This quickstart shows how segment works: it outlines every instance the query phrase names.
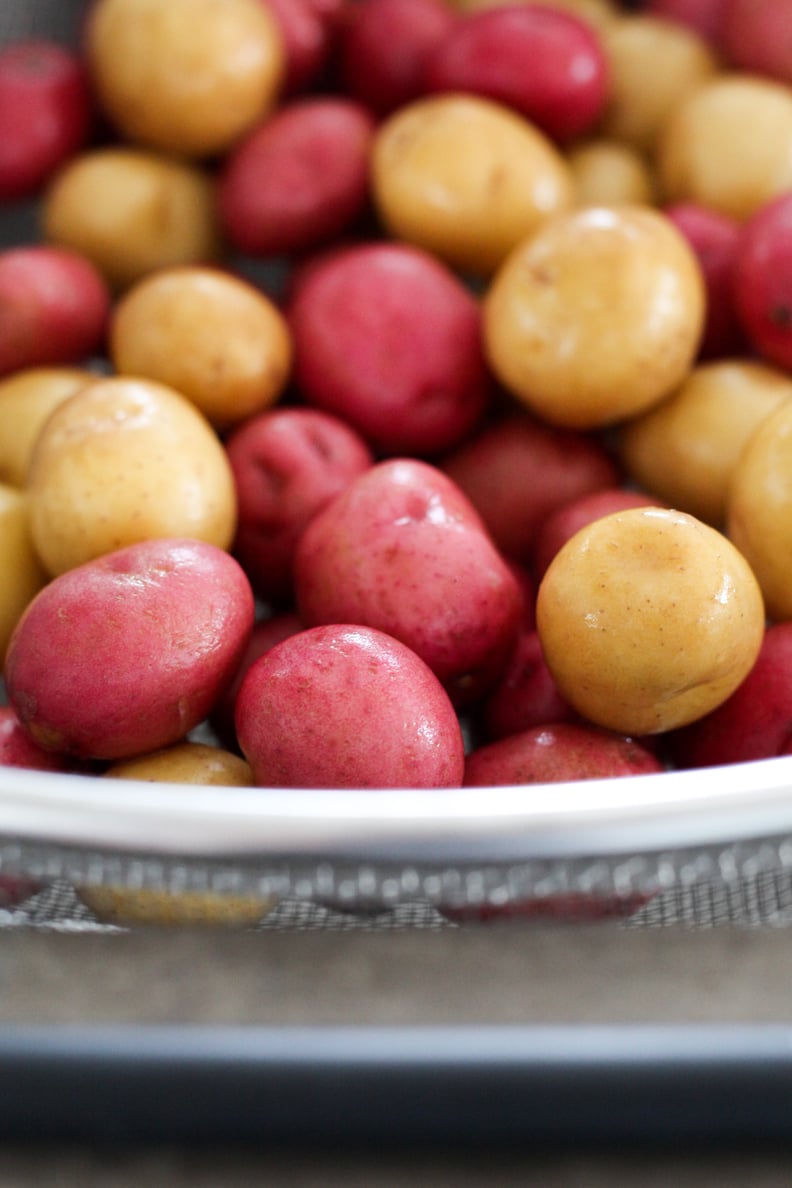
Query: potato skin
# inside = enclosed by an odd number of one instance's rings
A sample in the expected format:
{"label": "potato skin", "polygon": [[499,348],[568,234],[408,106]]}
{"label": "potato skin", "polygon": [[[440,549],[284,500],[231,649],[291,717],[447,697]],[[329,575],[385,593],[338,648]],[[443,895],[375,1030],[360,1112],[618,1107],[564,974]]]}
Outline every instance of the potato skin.
{"label": "potato skin", "polygon": [[662,765],[655,755],[635,740],[585,724],[560,722],[535,727],[484,745],[471,752],[466,759],[465,786],[478,786],[547,783],[598,778],[616,778],[661,772]]}
{"label": "potato skin", "polygon": [[179,741],[204,718],[235,673],[253,627],[255,599],[239,563],[217,547],[196,540],[160,539],[133,545],[76,568],[49,583],[30,604],[15,629],[7,653],[5,679],[10,703],[38,746],[84,758],[115,760],[150,752]]}
{"label": "potato skin", "polygon": [[450,787],[460,785],[464,766],[464,749],[460,725],[447,694],[425,663],[409,648],[381,631],[355,625],[333,624],[296,633],[272,648],[248,669],[236,702],[236,726],[240,745],[259,785],[306,787]]}

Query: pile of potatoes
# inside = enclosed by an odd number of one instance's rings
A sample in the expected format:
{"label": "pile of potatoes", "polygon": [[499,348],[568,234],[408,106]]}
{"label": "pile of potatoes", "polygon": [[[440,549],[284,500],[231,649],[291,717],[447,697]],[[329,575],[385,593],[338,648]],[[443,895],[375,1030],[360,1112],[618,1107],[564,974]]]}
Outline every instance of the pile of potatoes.
{"label": "pile of potatoes", "polygon": [[[787,753],[790,731],[761,732],[744,691],[769,664],[776,725],[792,705],[792,666],[775,663],[792,628],[792,295],[783,267],[792,245],[792,66],[777,49],[771,3],[677,0],[622,8],[615,0],[167,0],[90,0],[76,49],[40,42],[0,51],[0,202],[10,211],[34,202],[39,238],[0,251],[0,640],[8,704],[3,710],[0,762],[104,777],[297,787],[455,787],[623,776]],[[218,747],[194,741],[209,722]]]}

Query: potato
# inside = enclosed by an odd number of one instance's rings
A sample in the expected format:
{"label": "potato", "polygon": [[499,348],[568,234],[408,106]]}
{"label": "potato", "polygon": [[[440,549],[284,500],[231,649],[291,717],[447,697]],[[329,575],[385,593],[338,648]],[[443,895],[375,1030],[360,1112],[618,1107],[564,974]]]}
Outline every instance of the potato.
{"label": "potato", "polygon": [[183,741],[157,751],[111,764],[103,773],[103,778],[137,780],[153,782],[179,783],[206,786],[238,787],[251,786],[253,782],[252,773],[248,764],[236,754],[215,746],[191,741]]}
{"label": "potato", "polygon": [[657,198],[657,187],[653,172],[643,156],[628,145],[615,139],[600,136],[574,144],[566,153],[575,186],[575,205],[580,206],[598,206],[625,203],[652,205]]}
{"label": "potato", "polygon": [[145,380],[111,377],[96,381],[61,404],[51,415],[39,434],[30,465],[28,481],[32,533],[35,547],[47,571],[53,576],[120,547],[153,537],[190,536],[227,549],[232,543],[236,521],[236,502],[232,472],[222,445],[205,418],[187,399],[169,387]]}
{"label": "potato", "polygon": [[471,503],[455,484],[432,465],[409,459],[395,459],[378,463],[356,479],[308,525],[299,542],[295,559],[295,586],[298,613],[305,624],[355,623],[377,628],[404,642],[424,660],[447,688],[456,704],[468,703],[495,680],[514,645],[523,614],[522,592],[514,574],[494,547]]}
{"label": "potato", "polygon": [[750,438],[733,470],[727,498],[726,527],[729,536],[745,556],[752,567],[762,589],[770,618],[776,620],[792,620],[792,446],[792,404],[786,400],[766,417]]}
{"label": "potato", "polygon": [[663,766],[652,752],[633,739],[584,724],[568,722],[560,722],[537,726],[476,748],[465,759],[465,786],[481,786],[549,783],[575,780],[619,778],[660,772]]}
{"label": "potato", "polygon": [[426,252],[405,244],[378,242],[342,247],[312,259],[294,281],[287,311],[295,352],[294,383],[306,403],[347,421],[377,452],[430,456],[449,449],[468,436],[482,417],[494,389],[482,351],[480,302],[449,268]]}
{"label": "potato", "polygon": [[491,274],[518,243],[551,218],[573,206],[574,186],[568,165],[551,141],[525,118],[501,104],[477,96],[456,94],[427,96],[401,108],[381,124],[374,141],[371,173],[374,202],[385,229],[392,235],[431,252],[455,268],[478,276]]}
{"label": "potato", "polygon": [[658,508],[639,508],[604,516],[580,531],[555,555],[540,585],[537,600],[537,626],[546,662],[563,696],[590,722],[626,735],[647,735],[677,728],[710,712],[733,692],[749,672],[759,653],[765,630],[765,609],[757,580],[741,552],[723,534],[684,513]]}
{"label": "potato", "polygon": [[241,748],[252,767],[257,785],[325,788],[452,787],[460,785],[465,761],[461,729],[449,698],[426,664],[408,647],[383,632],[358,625],[331,624],[296,633],[275,646],[252,665],[244,679],[236,702],[236,726]]}
{"label": "potato", "polygon": [[0,482],[19,487],[25,486],[30,458],[38,435],[49,414],[66,399],[96,379],[96,375],[86,369],[63,367],[24,368],[0,381],[0,419],[5,431],[0,437]]}
{"label": "potato", "polygon": [[620,428],[618,449],[630,478],[666,502],[717,527],[724,527],[731,476],[752,434],[769,414],[792,397],[792,377],[778,369],[749,360],[719,360],[698,366],[666,400]]}
{"label": "potato", "polygon": [[208,157],[223,153],[273,107],[285,72],[285,44],[278,23],[262,0],[155,0],[95,0],[86,23],[85,50],[94,89],[101,107],[125,140],[184,157]]}
{"label": "potato", "polygon": [[117,372],[153,380],[172,387],[191,400],[215,427],[224,430],[276,403],[284,390],[290,369],[292,350],[289,332],[284,318],[272,301],[249,282],[217,270],[195,266],[161,270],[141,280],[116,303],[109,331],[109,353]]}
{"label": "potato", "polygon": [[122,290],[156,269],[177,265],[213,263],[220,258],[222,247],[216,212],[213,179],[202,168],[150,151],[137,150],[124,146],[107,146],[78,155],[58,174],[45,194],[41,213],[43,237],[51,243],[75,250],[89,259],[115,290]]}
{"label": "potato", "polygon": [[316,409],[290,407],[270,410],[244,422],[226,440],[226,452],[234,477],[239,519],[233,549],[260,598],[277,605],[288,604],[294,599],[294,554],[301,535],[312,518],[359,475],[373,465],[373,456],[362,437],[346,422]]}
{"label": "potato", "polygon": [[22,613],[32,599],[45,584],[48,579],[32,544],[28,499],[22,491],[0,483],[0,571],[2,578],[0,585],[0,661],[4,655],[13,630]]}
{"label": "potato", "polygon": [[42,589],[19,620],[7,652],[4,672],[9,701],[35,742],[43,748],[83,758],[111,761],[146,754],[181,740],[204,719],[237,670],[252,630],[255,606],[250,586],[237,562],[215,546],[195,540],[160,539],[143,542],[98,558],[59,576]]}
{"label": "potato", "polygon": [[579,429],[599,428],[633,416],[663,399],[685,376],[693,363],[702,336],[705,312],[705,288],[699,264],[687,241],[663,213],[638,204],[613,207],[590,207],[557,217],[513,251],[490,283],[484,302],[484,331],[487,354],[498,379],[530,410],[552,424]]}

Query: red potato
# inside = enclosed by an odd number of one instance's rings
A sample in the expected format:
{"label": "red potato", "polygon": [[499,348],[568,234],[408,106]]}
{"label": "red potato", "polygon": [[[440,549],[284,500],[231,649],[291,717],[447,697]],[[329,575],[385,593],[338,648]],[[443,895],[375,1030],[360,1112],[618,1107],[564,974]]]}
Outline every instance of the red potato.
{"label": "red potato", "polygon": [[608,64],[600,40],[590,25],[566,12],[533,4],[506,4],[472,12],[455,26],[426,59],[423,78],[427,93],[465,91],[495,100],[521,113],[557,142],[567,142],[592,130],[603,114],[608,96]]}
{"label": "red potato", "polygon": [[278,643],[304,629],[304,625],[295,613],[286,611],[255,623],[249,641],[232,682],[225,689],[211,711],[210,724],[221,744],[233,752],[239,750],[234,719],[236,700],[245,676],[253,663]]}
{"label": "red potato", "polygon": [[562,722],[538,727],[482,746],[467,755],[465,767],[465,786],[482,786],[545,783],[606,778],[619,778],[663,771],[662,765],[656,756],[634,739],[605,731],[590,725]]}
{"label": "red potato", "polygon": [[15,710],[9,705],[1,705],[0,710],[0,766],[16,767],[31,770],[65,773],[75,771],[75,762],[64,754],[47,750],[37,745],[21,722]]}
{"label": "red potato", "polygon": [[735,306],[734,291],[734,273],[736,257],[741,234],[741,224],[737,219],[695,203],[680,203],[665,208],[664,212],[688,241],[700,263],[706,290],[706,306],[705,321],[698,358],[707,359],[743,354],[746,349],[746,341]]}
{"label": "red potato", "polygon": [[446,0],[368,0],[363,4],[348,4],[339,27],[337,62],[338,81],[343,90],[380,116],[388,115],[424,93],[424,65],[431,52],[444,42],[458,23],[458,15]]}
{"label": "red potato", "polygon": [[246,572],[256,593],[265,600],[280,604],[293,599],[293,562],[298,540],[313,516],[373,464],[372,454],[358,433],[339,419],[315,409],[288,407],[267,411],[239,426],[226,441],[226,453],[232,470],[237,498],[237,527],[233,551]]}
{"label": "red potato", "polygon": [[194,540],[156,539],[107,554],[53,579],[27,607],[13,634],[6,657],[5,676],[8,699],[34,742],[43,748],[85,759],[116,760],[150,752],[177,742],[203,721],[237,670],[254,622],[254,602],[250,586],[239,564],[218,547]]}
{"label": "red potato", "polygon": [[430,464],[411,459],[394,459],[377,464],[354,481],[308,525],[300,541],[295,558],[295,584],[298,613],[307,625],[347,622],[378,628],[407,644],[436,673],[456,704],[469,704],[497,679],[515,642],[524,612],[521,587],[483,529],[478,515],[455,484]]}
{"label": "red potato", "polygon": [[786,83],[792,83],[792,30],[789,7],[783,0],[724,0],[721,39],[723,51],[730,64],[743,71],[774,78]]}
{"label": "red potato", "polygon": [[792,743],[792,621],[768,626],[757,660],[746,678],[730,697],[711,713],[686,727],[669,735],[667,741],[670,753],[676,766],[687,768],[745,762],[787,754]]}
{"label": "red potato", "polygon": [[529,558],[539,526],[555,509],[576,498],[594,491],[615,486],[620,478],[617,464],[596,439],[580,432],[547,426],[529,415],[514,414],[495,422],[442,461],[439,466],[465,493],[477,509],[499,549],[508,556],[525,562]]}
{"label": "red potato", "polygon": [[538,527],[532,552],[534,573],[539,580],[560,548],[580,530],[602,516],[631,508],[657,506],[658,499],[642,492],[626,488],[614,487],[589,493],[562,505],[549,515]]}
{"label": "red potato", "polygon": [[784,369],[792,368],[792,193],[786,193],[763,205],[742,225],[733,268],[734,298],[738,316],[751,345],[766,360]]}
{"label": "red potato", "polygon": [[0,202],[18,199],[39,192],[62,164],[86,146],[92,130],[94,111],[86,67],[77,54],[53,41],[38,39],[15,42],[0,49]]}
{"label": "red potato", "polygon": [[324,96],[303,98],[289,102],[237,144],[225,158],[217,189],[217,205],[220,224],[232,247],[253,257],[288,256],[310,251],[349,231],[367,210],[369,191],[369,155],[374,133],[374,121],[363,106],[344,97]]}
{"label": "red potato", "polygon": [[106,283],[94,265],[81,255],[69,250],[41,244],[8,249],[0,254],[0,376],[7,375],[26,367],[82,362],[102,347],[110,306],[110,295]]}
{"label": "red potato", "polygon": [[691,29],[718,50],[722,44],[724,16],[730,0],[648,0],[645,7],[647,12],[654,16],[677,22]]}
{"label": "red potato", "polygon": [[490,742],[537,727],[563,721],[579,721],[579,716],[562,696],[544,659],[538,634],[535,629],[523,629],[500,681],[487,696],[479,712],[485,736]]}
{"label": "red potato", "polygon": [[259,785],[310,787],[452,787],[460,785],[464,767],[464,750],[460,725],[448,696],[427,665],[404,644],[382,632],[357,625],[335,624],[300,632],[272,648],[248,670],[237,699],[236,724],[240,745]]}
{"label": "red potato", "polygon": [[491,397],[493,384],[483,356],[480,303],[449,268],[421,249],[399,243],[377,242],[334,250],[308,264],[293,289],[287,312],[294,345],[294,384],[308,404],[345,419],[379,452],[427,457],[455,447],[478,424]]}
{"label": "red potato", "polygon": [[284,74],[279,91],[281,100],[306,91],[320,78],[328,59],[331,45],[330,24],[309,0],[261,0],[275,19],[282,37],[285,55]]}

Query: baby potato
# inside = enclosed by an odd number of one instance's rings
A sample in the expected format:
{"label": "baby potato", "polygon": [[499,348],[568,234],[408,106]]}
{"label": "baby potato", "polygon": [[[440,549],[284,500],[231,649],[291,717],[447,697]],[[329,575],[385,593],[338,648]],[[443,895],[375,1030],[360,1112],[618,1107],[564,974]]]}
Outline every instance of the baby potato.
{"label": "baby potato", "polygon": [[218,270],[196,266],[162,270],[145,278],[125,294],[115,308],[109,332],[110,357],[118,372],[155,380],[175,389],[192,401],[216,428],[225,429],[273,404],[284,390],[291,363],[291,340],[285,319],[271,300],[250,283]]}
{"label": "baby potato", "polygon": [[375,136],[372,154],[372,182],[374,201],[384,225],[391,234],[434,253],[451,266],[478,276],[491,273],[516,244],[553,216],[572,207],[574,186],[568,166],[557,148],[525,118],[498,103],[477,96],[454,93],[425,97],[401,108],[383,122]]}
{"label": "baby potato", "polygon": [[126,140],[185,157],[206,157],[222,153],[264,116],[274,103],[286,69],[285,42],[273,14],[262,0],[122,0],[96,0],[87,22],[85,44],[89,71],[101,107]]}
{"label": "baby potato", "polygon": [[232,472],[219,438],[201,413],[180,392],[148,380],[113,377],[100,379],[68,399],[53,412],[40,433],[31,460],[28,484],[32,532],[35,547],[47,571],[53,576],[131,543],[159,537],[190,537],[226,549],[232,544],[236,522],[236,499]]}
{"label": "baby potato", "polygon": [[575,185],[577,206],[608,205],[623,203],[653,204],[656,197],[656,186],[653,173],[644,157],[629,145],[605,136],[577,143],[568,150],[567,157]]}
{"label": "baby potato", "polygon": [[240,756],[216,746],[190,741],[182,741],[171,746],[147,754],[116,762],[105,770],[103,778],[123,779],[211,786],[234,786],[241,787],[253,785],[253,775],[248,763]]}
{"label": "baby potato", "polygon": [[4,656],[15,625],[28,604],[48,580],[33,547],[30,528],[28,499],[23,492],[15,488],[0,484],[0,572],[2,576],[0,583],[0,663]]}
{"label": "baby potato", "polygon": [[765,612],[759,585],[746,559],[724,535],[685,513],[659,508],[637,508],[604,516],[577,533],[558,552],[545,573],[537,597],[537,628],[546,662],[563,696],[590,722],[633,737],[667,731],[701,717],[726,700],[748,674],[758,655],[765,631]]}
{"label": "baby potato", "polygon": [[774,620],[792,620],[792,453],[792,403],[785,401],[764,419],[751,437],[734,468],[727,500],[726,522],[728,534],[750,563],[762,589],[770,618]]}
{"label": "baby potato", "polygon": [[590,207],[557,217],[514,250],[493,278],[484,299],[484,339],[490,362],[500,382],[533,412],[552,424],[581,430],[604,426],[638,414],[664,397],[685,377],[695,357],[705,322],[705,289],[699,264],[687,241],[663,213],[638,204],[613,207]]}
{"label": "baby potato", "polygon": [[657,173],[667,203],[690,201],[743,221],[771,199],[792,187],[792,92],[789,87],[769,79],[747,75],[723,73],[700,85],[674,108],[658,139],[656,153]]}
{"label": "baby potato", "polygon": [[733,471],[748,440],[767,415],[792,397],[792,378],[780,369],[748,360],[721,360],[696,367],[670,397],[620,428],[618,451],[629,475],[635,482],[670,504],[719,528],[725,522],[727,494]]}
{"label": "baby potato", "polygon": [[95,149],[75,157],[57,176],[43,198],[42,231],[46,241],[77,251],[89,259],[115,290],[122,290],[156,269],[179,265],[212,263],[221,256],[221,240],[215,208],[213,180],[199,167],[154,152],[116,146]]}
{"label": "baby potato", "polygon": [[681,99],[714,76],[717,69],[717,58],[708,43],[692,29],[673,21],[661,19],[650,14],[640,13],[625,16],[604,26],[601,36],[610,72],[610,99],[599,128],[602,134],[620,140],[643,153],[652,154],[657,139],[669,116]]}
{"label": "baby potato", "polygon": [[45,421],[54,408],[96,378],[95,374],[85,369],[62,367],[42,367],[22,370],[0,381],[0,422],[5,427],[0,439],[0,481],[18,487],[25,487],[29,462],[36,439]]}

